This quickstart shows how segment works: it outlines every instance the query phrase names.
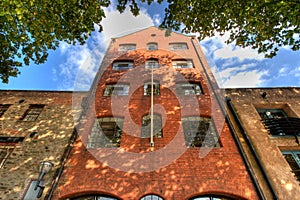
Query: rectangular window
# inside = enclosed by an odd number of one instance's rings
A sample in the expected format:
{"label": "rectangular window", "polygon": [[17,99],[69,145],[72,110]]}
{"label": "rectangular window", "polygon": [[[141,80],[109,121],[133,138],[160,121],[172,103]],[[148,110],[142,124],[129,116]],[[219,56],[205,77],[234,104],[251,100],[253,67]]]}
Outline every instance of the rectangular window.
{"label": "rectangular window", "polygon": [[169,46],[170,50],[187,50],[188,48],[187,43],[170,43]]}
{"label": "rectangular window", "polygon": [[193,64],[191,60],[175,60],[171,62],[173,63],[172,64],[173,68],[193,68]]}
{"label": "rectangular window", "polygon": [[14,137],[4,136],[0,136],[0,170],[3,167],[6,161],[9,157],[15,148],[18,142],[22,142],[24,139],[24,137]]}
{"label": "rectangular window", "polygon": [[129,85],[123,84],[116,84],[112,85],[106,85],[106,88],[105,88],[103,96],[113,96],[111,95],[118,96],[124,96],[129,94]]}
{"label": "rectangular window", "polygon": [[149,60],[147,60],[146,63],[145,68],[147,69],[158,68],[159,66],[158,61],[153,59]]}
{"label": "rectangular window", "polygon": [[218,135],[216,131],[213,123],[211,119],[211,118],[206,117],[193,116],[189,117],[183,117],[182,120],[182,124],[185,138],[186,146],[189,147],[220,147],[220,144],[218,139]]}
{"label": "rectangular window", "polygon": [[295,117],[290,117],[285,113],[283,109],[275,109],[269,108],[271,109],[256,109],[259,114],[261,118],[264,125],[270,134],[274,136],[293,136],[300,135],[300,119]]}
{"label": "rectangular window", "polygon": [[0,105],[0,117],[4,116],[3,115],[8,109],[10,105],[6,104],[4,105]]}
{"label": "rectangular window", "polygon": [[136,48],[136,44],[120,44],[119,47],[119,51],[124,51],[135,50]]}
{"label": "rectangular window", "polygon": [[[151,82],[148,82],[144,84],[144,95],[146,96],[150,96],[151,94],[151,84],[152,86]],[[153,94],[156,95],[160,95],[160,84],[156,82],[154,82],[153,85]]]}
{"label": "rectangular window", "polygon": [[131,61],[117,61],[113,63],[113,68],[111,69],[116,70],[127,70],[133,68],[133,62]]}
{"label": "rectangular window", "polygon": [[[151,132],[151,115],[145,115],[147,116],[143,116],[142,121],[142,125],[141,138],[150,138]],[[154,114],[153,117],[153,131],[154,137],[158,138],[162,138],[162,120],[160,115]]]}
{"label": "rectangular window", "polygon": [[201,95],[202,93],[201,87],[200,84],[196,83],[176,83],[176,91],[178,95]]}
{"label": "rectangular window", "polygon": [[284,156],[286,160],[290,166],[292,170],[292,171],[295,175],[295,176],[300,183],[300,151],[282,151],[282,153]]}
{"label": "rectangular window", "polygon": [[90,136],[88,141],[87,148],[115,148],[120,146],[124,118],[108,117],[102,117],[104,118],[99,118],[95,120],[92,128]]}
{"label": "rectangular window", "polygon": [[24,121],[35,121],[38,117],[42,111],[44,107],[44,105],[30,105],[28,109],[25,113],[22,119]]}

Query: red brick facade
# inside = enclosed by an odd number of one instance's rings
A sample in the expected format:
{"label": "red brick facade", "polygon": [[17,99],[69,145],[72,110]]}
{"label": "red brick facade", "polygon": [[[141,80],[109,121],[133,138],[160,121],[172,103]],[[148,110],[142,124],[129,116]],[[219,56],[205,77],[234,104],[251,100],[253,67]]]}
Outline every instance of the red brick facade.
{"label": "red brick facade", "polygon": [[[255,188],[228,126],[222,114],[221,109],[216,100],[204,69],[210,71],[198,43],[194,38],[175,33],[170,36],[166,37],[165,32],[153,27],[122,37],[112,39],[94,84],[92,87],[88,101],[88,109],[78,129],[80,136],[75,144],[56,191],[53,199],[64,199],[73,198],[87,194],[109,195],[121,199],[130,200],[139,199],[148,194],[155,194],[166,200],[181,200],[203,195],[216,195],[234,199],[259,199]],[[219,137],[220,146],[212,147],[186,147],[181,118],[192,116],[211,117]],[[86,147],[95,117],[124,117],[122,136],[119,148],[100,148],[92,149]],[[154,80],[160,83],[160,95],[154,95],[154,113],[162,115],[162,138],[154,138],[154,147],[150,147],[150,138],[140,138],[143,115],[149,114],[151,106],[150,96],[144,96],[144,83],[151,80],[151,69],[145,69],[145,62],[149,59],[157,59],[160,68],[154,70]],[[182,96],[176,95],[176,86],[177,82],[185,82],[200,83],[202,95]],[[121,96],[103,96],[106,85],[119,82],[130,85],[129,95]],[[113,70],[112,65],[115,60],[124,61],[133,60],[133,69],[125,70]],[[173,69],[171,60],[192,60],[193,68],[181,69]],[[175,42],[187,43],[188,50],[169,50],[169,44]],[[136,50],[124,51],[118,50],[120,44],[136,44]],[[159,50],[147,50],[146,45],[151,42],[156,42]]]}

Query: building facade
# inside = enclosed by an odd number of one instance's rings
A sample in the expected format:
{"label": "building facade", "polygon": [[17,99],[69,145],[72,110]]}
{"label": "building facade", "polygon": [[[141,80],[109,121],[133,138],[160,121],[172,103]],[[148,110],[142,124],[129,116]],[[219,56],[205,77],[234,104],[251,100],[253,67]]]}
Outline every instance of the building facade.
{"label": "building facade", "polygon": [[228,96],[227,103],[230,109],[231,117],[237,124],[236,129],[240,129],[236,132],[244,142],[244,148],[252,168],[265,196],[269,199],[299,199],[300,195],[300,147],[299,143],[300,129],[300,88],[269,88],[227,89],[226,93]]}
{"label": "building facade", "polygon": [[[51,192],[54,181],[60,168],[62,167],[64,155],[70,143],[71,138],[74,136],[74,124],[72,112],[72,100],[73,92],[45,91],[6,91],[2,90],[0,93],[0,184],[0,199],[6,200],[19,199],[33,200],[40,193],[41,198],[44,199],[47,193]],[[43,178],[41,182],[37,185],[40,163],[44,161],[54,164],[52,168]]]}
{"label": "building facade", "polygon": [[91,199],[123,199],[130,200],[163,199],[167,200],[200,199],[259,199],[260,197],[254,178],[247,166],[233,135],[216,92],[215,81],[198,42],[195,38],[176,33],[166,36],[165,32],[155,27],[151,27],[122,37],[112,39],[89,94],[84,103],[85,108],[79,119],[80,123],[77,128],[79,136],[74,145],[52,199],[76,200]]}

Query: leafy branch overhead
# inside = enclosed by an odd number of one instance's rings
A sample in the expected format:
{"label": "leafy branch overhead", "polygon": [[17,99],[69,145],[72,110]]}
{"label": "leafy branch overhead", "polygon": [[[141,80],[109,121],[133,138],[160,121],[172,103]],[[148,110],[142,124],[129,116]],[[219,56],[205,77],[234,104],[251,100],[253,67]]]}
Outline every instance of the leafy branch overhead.
{"label": "leafy branch overhead", "polygon": [[[258,50],[259,53],[265,53],[266,57],[271,57],[275,56],[280,46],[286,45],[290,46],[292,50],[298,50],[300,46],[299,28],[300,18],[300,7],[299,0],[260,0],[262,1],[250,0],[245,1],[239,0],[230,0],[226,1],[214,0],[156,0],[162,6],[166,6],[164,19],[160,27],[169,30],[181,31],[185,33],[200,33],[200,39],[217,34],[218,33],[223,34],[229,31],[230,37],[228,43],[233,42],[242,47],[250,46]],[[20,73],[18,68],[24,65],[28,65],[32,62],[39,64],[45,62],[48,56],[48,49],[55,49],[59,46],[59,42],[62,41],[72,44],[78,43],[83,44],[89,36],[94,30],[94,23],[99,24],[101,32],[102,30],[100,23],[105,16],[103,8],[108,7],[112,2],[108,0],[71,0],[67,1],[59,0],[45,0],[41,1],[31,0],[2,0],[0,3],[0,23],[1,27],[0,38],[0,50],[1,58],[0,77],[3,82],[7,83],[10,76],[16,76]],[[141,3],[153,4],[154,0],[118,0],[117,8],[121,13],[128,7],[133,14],[138,16]]]}

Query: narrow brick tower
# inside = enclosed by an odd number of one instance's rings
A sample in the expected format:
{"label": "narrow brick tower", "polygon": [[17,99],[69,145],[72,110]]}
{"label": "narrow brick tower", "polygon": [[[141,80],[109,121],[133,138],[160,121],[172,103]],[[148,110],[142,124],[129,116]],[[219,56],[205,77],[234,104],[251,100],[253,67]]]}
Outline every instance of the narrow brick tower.
{"label": "narrow brick tower", "polygon": [[193,37],[176,33],[166,36],[165,32],[155,27],[151,27],[122,37],[112,39],[85,104],[85,109],[80,119],[78,130],[79,136],[70,155],[54,195],[52,199],[64,199],[81,200],[86,199],[163,200],[237,199],[259,199],[259,195],[234,139],[217,99],[214,86],[215,82],[198,41]]}

